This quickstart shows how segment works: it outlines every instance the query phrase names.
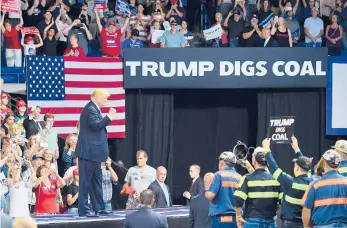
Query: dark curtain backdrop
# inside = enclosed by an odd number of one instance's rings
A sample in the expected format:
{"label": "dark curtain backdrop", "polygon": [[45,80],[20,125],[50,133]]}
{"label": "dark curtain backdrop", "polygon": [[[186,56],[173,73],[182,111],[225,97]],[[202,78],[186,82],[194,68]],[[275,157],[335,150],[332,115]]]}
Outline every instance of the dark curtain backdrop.
{"label": "dark curtain backdrop", "polygon": [[[154,91],[128,90],[126,93],[126,139],[113,139],[109,140],[111,158],[115,161],[122,160],[126,168],[128,168],[136,164],[136,151],[141,149],[146,151],[149,157],[147,163],[153,167],[164,166],[168,169],[168,173],[172,173],[173,163],[173,96],[171,92],[159,91]],[[113,204],[116,209],[125,208],[127,198],[119,195],[124,181],[126,170],[113,166],[119,176],[119,181],[118,185],[114,187]],[[168,176],[167,181],[168,186],[172,186],[172,176]]]}
{"label": "dark curtain backdrop", "polygon": [[[136,164],[135,154],[137,150],[142,149],[147,150],[149,157],[148,164],[154,167],[161,165],[167,167],[168,171],[167,183],[170,187],[176,204],[182,204],[186,203],[181,194],[190,187],[189,166],[193,164],[198,164],[202,167],[201,176],[208,172],[217,172],[217,163],[216,159],[220,153],[226,150],[232,150],[238,139],[250,146],[261,145],[261,142],[266,136],[270,116],[283,115],[292,115],[297,117],[295,125],[295,134],[299,140],[299,144],[304,154],[317,160],[324,151],[334,144],[336,137],[325,137],[325,90],[313,89],[269,90],[175,90],[171,91],[163,90],[128,90],[126,97],[126,124],[127,138],[120,140],[110,140],[111,156],[113,160],[122,160],[127,168]],[[290,145],[274,145],[272,149],[281,168],[287,172],[292,173],[292,160],[293,154]],[[113,201],[115,208],[124,208],[126,197],[119,196],[119,192],[124,181],[125,171],[115,167],[120,179],[119,185],[115,187]],[[237,167],[240,172],[244,172],[243,168]]]}

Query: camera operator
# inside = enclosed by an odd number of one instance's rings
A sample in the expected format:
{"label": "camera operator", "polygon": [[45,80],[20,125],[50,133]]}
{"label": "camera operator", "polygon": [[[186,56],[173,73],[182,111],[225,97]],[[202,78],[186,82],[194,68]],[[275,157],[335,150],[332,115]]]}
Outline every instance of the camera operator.
{"label": "camera operator", "polygon": [[83,50],[86,56],[88,53],[88,40],[92,40],[92,35],[87,27],[85,23],[82,23],[80,18],[78,18],[74,20],[72,24],[63,30],[63,34],[68,37],[67,42],[68,40],[67,47],[71,47],[72,46],[71,41],[71,37],[74,36],[77,38],[78,44]]}

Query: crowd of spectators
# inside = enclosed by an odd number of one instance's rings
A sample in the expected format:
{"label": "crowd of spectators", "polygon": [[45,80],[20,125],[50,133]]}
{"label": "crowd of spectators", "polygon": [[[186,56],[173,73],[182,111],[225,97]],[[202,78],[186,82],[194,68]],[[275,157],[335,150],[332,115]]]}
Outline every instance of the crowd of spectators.
{"label": "crowd of spectators", "polygon": [[[199,23],[200,19],[200,13],[206,13],[209,19],[203,27],[212,27],[219,24],[222,28],[222,33],[220,38],[204,42],[206,46],[219,47],[263,47],[266,39],[262,35],[263,28],[270,29],[271,35],[276,42],[272,46],[285,47],[294,47],[298,46],[315,47],[325,46],[329,48],[329,55],[339,55],[341,50],[347,47],[346,30],[347,2],[339,0],[244,0],[206,0],[204,4],[209,8],[200,12],[200,1],[194,0],[188,3],[180,0],[130,0],[129,4],[137,9],[137,15],[120,13],[115,7],[116,2],[110,0],[104,8],[95,6],[94,0],[21,0],[19,13],[12,13],[2,12],[1,28],[4,39],[3,49],[8,67],[23,66],[22,55],[71,56],[88,56],[121,57],[124,48],[194,47],[201,31]],[[33,26],[38,30],[36,34],[24,34],[22,29]]]}
{"label": "crowd of spectators", "polygon": [[[54,126],[54,114],[46,113],[42,120],[40,116],[41,112],[40,107],[35,107],[28,110],[25,101],[18,99],[14,111],[9,106],[10,96],[2,90],[1,97],[1,144],[0,167],[0,194],[1,200],[0,211],[4,211],[12,217],[25,217],[32,213],[38,214],[53,214],[61,212],[72,214],[77,214],[79,172],[77,166],[78,162],[74,152],[76,147],[78,136],[78,124],[76,127],[76,132],[67,136],[66,143],[61,158],[59,158],[58,136]],[[112,195],[112,184],[116,184],[118,180],[118,176],[112,168],[110,158],[106,162],[101,165],[103,176],[104,199],[108,209],[112,209],[110,202]],[[58,166],[58,158],[59,160],[62,165]]]}

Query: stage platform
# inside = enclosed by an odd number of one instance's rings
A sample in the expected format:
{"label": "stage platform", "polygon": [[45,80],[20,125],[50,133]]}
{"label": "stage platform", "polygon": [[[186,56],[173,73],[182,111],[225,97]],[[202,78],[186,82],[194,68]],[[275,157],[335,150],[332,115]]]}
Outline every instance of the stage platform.
{"label": "stage platform", "polygon": [[[118,211],[113,211],[113,213],[107,216],[102,216],[94,218],[81,218],[77,216],[68,215],[42,216],[35,216],[33,217],[37,223],[39,228],[90,228],[122,228],[124,220],[126,215],[134,211],[135,210],[116,210]],[[185,228],[188,226],[189,208],[180,206],[174,206],[176,207],[168,208],[154,209],[154,211],[166,216],[168,220],[169,228]]]}

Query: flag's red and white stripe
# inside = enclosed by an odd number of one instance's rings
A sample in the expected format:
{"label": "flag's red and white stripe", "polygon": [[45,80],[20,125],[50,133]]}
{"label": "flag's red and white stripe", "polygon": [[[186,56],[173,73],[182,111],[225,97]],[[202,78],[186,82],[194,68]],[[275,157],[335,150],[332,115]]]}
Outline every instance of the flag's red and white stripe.
{"label": "flag's red and white stripe", "polygon": [[76,132],[76,126],[84,106],[90,101],[91,95],[95,88],[105,88],[111,95],[108,100],[107,107],[101,108],[103,114],[107,114],[111,106],[117,110],[116,119],[111,122],[107,129],[109,138],[125,138],[125,92],[123,88],[123,66],[122,59],[112,58],[104,58],[92,57],[78,58],[64,57],[65,89],[65,101],[38,101],[30,100],[28,104],[29,107],[33,107],[37,105],[41,107],[41,114],[52,113],[55,115],[55,120],[54,127],[60,136],[65,137],[69,134]]}

